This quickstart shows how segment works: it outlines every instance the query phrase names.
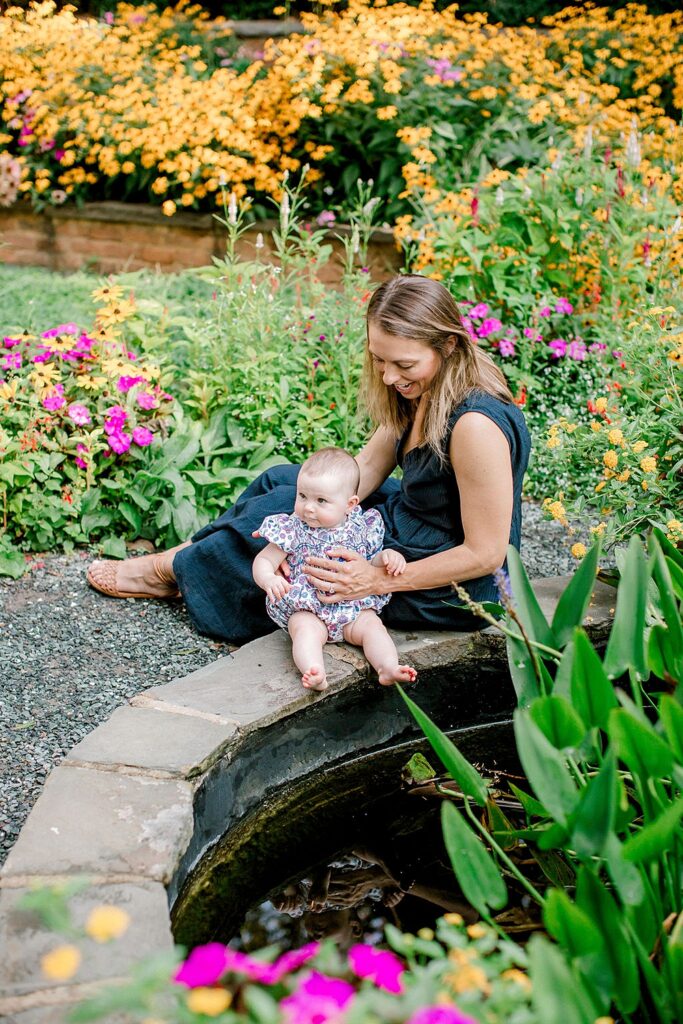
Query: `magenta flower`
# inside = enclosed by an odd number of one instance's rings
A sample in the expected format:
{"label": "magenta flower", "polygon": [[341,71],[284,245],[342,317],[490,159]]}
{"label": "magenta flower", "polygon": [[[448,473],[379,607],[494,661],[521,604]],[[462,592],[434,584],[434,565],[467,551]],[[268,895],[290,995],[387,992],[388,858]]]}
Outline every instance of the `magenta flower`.
{"label": "magenta flower", "polygon": [[351,947],[348,954],[349,963],[353,971],[358,977],[370,979],[373,983],[389,992],[398,993],[402,992],[401,976],[404,970],[402,962],[392,952],[380,950],[365,944],[356,944]]}
{"label": "magenta flower", "polygon": [[594,352],[601,352],[606,350],[607,346],[605,343],[595,342],[589,346],[589,351]]}
{"label": "magenta flower", "polygon": [[469,315],[478,319],[483,319],[488,314],[489,310],[489,306],[485,303],[478,303],[472,307],[469,311]]}
{"label": "magenta flower", "polygon": [[560,313],[569,314],[573,314],[573,306],[567,299],[563,298],[559,298],[555,305],[555,312]]}
{"label": "magenta flower", "polygon": [[154,439],[154,434],[147,428],[138,426],[133,429],[133,440],[138,446],[143,447],[151,445]]}
{"label": "magenta flower", "polygon": [[491,317],[483,320],[476,332],[479,338],[485,338],[502,328],[502,322],[496,318]]}
{"label": "magenta flower", "polygon": [[7,336],[3,338],[3,343],[6,348],[11,348],[17,345],[21,344],[22,339],[18,338],[8,337]]}
{"label": "magenta flower", "polygon": [[172,978],[176,983],[185,985],[190,988],[210,986],[216,983],[228,969],[228,957],[229,951],[222,943],[211,943],[194,948]]}
{"label": "magenta flower", "polygon": [[120,431],[128,417],[127,411],[120,406],[113,406],[105,411],[106,418],[104,422],[104,428],[107,433],[110,434]]}
{"label": "magenta flower", "polygon": [[342,979],[332,978],[313,971],[298,986],[295,992],[281,1001],[280,1005],[286,1024],[338,1024],[355,993],[353,986]]}
{"label": "magenta flower", "polygon": [[332,211],[324,210],[317,216],[316,221],[319,226],[328,227],[335,223],[336,217]]}
{"label": "magenta flower", "polygon": [[157,399],[155,395],[146,391],[137,392],[136,399],[137,403],[143,410],[151,410],[157,406]]}
{"label": "magenta flower", "polygon": [[53,354],[49,348],[45,348],[44,350],[31,358],[31,362],[35,364],[43,363],[49,361]]}
{"label": "magenta flower", "polygon": [[60,408],[66,404],[66,399],[63,397],[64,393],[64,387],[60,384],[55,384],[40,402],[44,408],[50,411],[54,411]]}
{"label": "magenta flower", "polygon": [[515,356],[515,346],[513,340],[509,338],[504,338],[499,341],[498,348],[501,355],[505,357]]}
{"label": "magenta flower", "polygon": [[567,347],[567,342],[561,338],[551,340],[548,345],[554,358],[559,359],[566,355]]}
{"label": "magenta flower", "polygon": [[90,413],[85,405],[78,403],[72,403],[67,410],[67,416],[77,425],[81,426],[89,424],[92,422]]}
{"label": "magenta flower", "polygon": [[124,393],[128,391],[137,384],[145,380],[145,378],[141,376],[120,376],[116,386],[118,391]]}
{"label": "magenta flower", "polygon": [[17,369],[21,368],[22,362],[22,356],[20,351],[5,353],[2,358],[2,367],[5,369]]}
{"label": "magenta flower", "polygon": [[78,325],[72,322],[68,322],[57,326],[44,332],[42,332],[41,337],[48,338],[56,337],[62,335],[75,335],[79,333],[79,329]]}
{"label": "magenta flower", "polygon": [[77,455],[75,458],[74,456],[74,461],[79,468],[83,469],[87,469],[87,462]]}
{"label": "magenta flower", "polygon": [[576,361],[584,361],[587,357],[587,351],[586,346],[582,339],[575,339],[570,342],[567,348],[567,356]]}
{"label": "magenta flower", "polygon": [[320,944],[316,942],[311,942],[296,950],[289,951],[280,956],[273,964],[264,965],[259,980],[264,984],[275,984],[280,981],[282,977],[298,969],[318,952]]}
{"label": "magenta flower", "polygon": [[132,439],[130,434],[123,432],[116,431],[109,434],[108,441],[111,449],[118,454],[124,454],[130,447]]}
{"label": "magenta flower", "polygon": [[543,340],[542,335],[534,328],[526,327],[523,332],[524,336],[530,340],[540,342]]}
{"label": "magenta flower", "polygon": [[539,310],[539,315],[543,317],[548,317],[552,315],[552,310],[549,306],[545,306]]}
{"label": "magenta flower", "polygon": [[418,1010],[408,1019],[407,1024],[478,1024],[475,1020],[461,1012],[456,1006],[435,1006],[433,1007],[423,1007]]}

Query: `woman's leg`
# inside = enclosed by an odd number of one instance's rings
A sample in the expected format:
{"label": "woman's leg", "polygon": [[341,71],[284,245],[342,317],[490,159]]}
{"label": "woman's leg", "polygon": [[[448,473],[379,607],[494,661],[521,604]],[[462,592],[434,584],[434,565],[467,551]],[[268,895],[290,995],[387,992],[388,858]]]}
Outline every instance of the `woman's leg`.
{"label": "woman's leg", "polygon": [[109,596],[120,597],[134,597],[139,596],[161,598],[171,598],[179,596],[179,592],[173,569],[173,561],[177,552],[189,545],[191,540],[162,552],[119,561],[107,560],[95,560],[87,570],[87,581],[96,589]]}

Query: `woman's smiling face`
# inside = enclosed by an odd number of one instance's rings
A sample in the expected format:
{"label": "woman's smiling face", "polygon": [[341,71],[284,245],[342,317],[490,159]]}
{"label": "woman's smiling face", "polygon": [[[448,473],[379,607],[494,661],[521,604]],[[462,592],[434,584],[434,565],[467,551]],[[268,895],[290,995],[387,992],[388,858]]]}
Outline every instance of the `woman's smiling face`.
{"label": "woman's smiling face", "polygon": [[368,325],[368,347],[374,366],[381,375],[384,384],[389,388],[393,388],[407,399],[417,399],[428,390],[441,366],[441,355],[427,344],[401,336],[388,334],[371,321]]}

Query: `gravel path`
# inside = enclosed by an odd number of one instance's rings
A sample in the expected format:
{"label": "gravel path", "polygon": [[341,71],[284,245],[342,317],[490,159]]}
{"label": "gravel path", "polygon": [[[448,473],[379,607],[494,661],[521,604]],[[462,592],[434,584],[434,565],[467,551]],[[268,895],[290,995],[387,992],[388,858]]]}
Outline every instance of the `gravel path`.
{"label": "gravel path", "polygon": [[[145,689],[185,675],[227,653],[230,647],[198,635],[192,628],[182,603],[140,600],[112,601],[92,591],[85,582],[85,568],[92,555],[84,550],[70,556],[50,555],[34,558],[29,574],[15,581],[0,577],[0,826],[0,865],[6,856],[50,772],[77,742],[111,714],[115,707]],[[530,577],[566,574],[573,570],[564,532],[558,524],[544,522],[537,506],[526,504],[523,556]]]}

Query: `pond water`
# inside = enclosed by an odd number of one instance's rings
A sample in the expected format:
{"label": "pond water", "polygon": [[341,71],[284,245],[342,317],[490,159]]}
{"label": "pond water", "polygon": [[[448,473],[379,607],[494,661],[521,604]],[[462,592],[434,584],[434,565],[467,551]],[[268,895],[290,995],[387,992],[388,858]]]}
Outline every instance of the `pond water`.
{"label": "pond water", "polygon": [[[309,776],[277,793],[266,794],[262,804],[214,847],[190,876],[172,912],[176,941],[188,945],[220,940],[248,952],[274,942],[283,949],[295,948],[312,939],[332,936],[342,947],[356,941],[378,942],[386,922],[412,932],[431,925],[446,911],[458,911],[468,920],[476,919],[456,883],[441,834],[440,809],[442,798],[433,785],[416,783],[405,770],[408,760],[419,751],[438,768],[438,762],[424,742],[412,741],[359,757]],[[471,750],[462,750],[485,774],[520,776],[509,722],[487,728],[485,748],[477,758]]]}

